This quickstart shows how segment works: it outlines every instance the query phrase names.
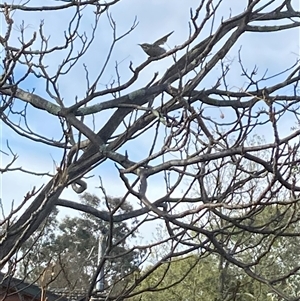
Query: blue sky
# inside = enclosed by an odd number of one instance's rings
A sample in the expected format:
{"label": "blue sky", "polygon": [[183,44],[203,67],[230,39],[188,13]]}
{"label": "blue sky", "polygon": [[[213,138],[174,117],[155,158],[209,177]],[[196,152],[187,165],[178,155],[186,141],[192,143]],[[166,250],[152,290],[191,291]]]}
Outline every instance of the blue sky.
{"label": "blue sky", "polygon": [[[136,16],[139,23],[133,32],[117,43],[110,62],[100,82],[99,89],[103,89],[115,76],[115,61],[119,62],[121,81],[124,82],[132,75],[128,68],[131,60],[134,67],[142,63],[147,57],[137,43],[152,42],[174,30],[167,43],[167,47],[171,47],[181,44],[189,37],[189,25],[190,8],[196,8],[200,1],[188,0],[183,1],[177,0],[123,0],[116,5],[110,11],[117,25],[117,34],[121,35],[131,27]],[[268,68],[268,75],[280,72],[293,64],[299,56],[299,30],[290,30],[288,31],[266,34],[249,33],[240,38],[227,57],[228,61],[232,61],[232,67],[227,79],[231,88],[235,90],[245,87],[246,78],[240,76],[241,72],[238,63],[238,54],[239,48],[246,67],[250,70],[256,65],[259,69],[257,77],[263,74]],[[112,40],[112,32],[107,20],[106,16],[102,16],[96,35],[95,42],[87,54],[71,72],[68,76],[62,77],[59,84],[61,93],[67,105],[73,104],[76,97],[80,99],[85,96],[86,86],[83,64],[87,65],[92,79],[102,67]],[[56,170],[54,162],[59,164],[62,152],[19,137],[3,124],[1,124],[1,149],[7,153],[6,140],[19,157],[15,165],[37,172],[48,172],[52,173]],[[32,32],[37,30],[41,20],[44,20],[45,34],[51,36],[49,42],[52,46],[63,42],[63,36],[74,10],[74,8],[58,12],[37,12],[33,13],[15,12],[14,17],[15,22],[13,34],[15,39],[19,35],[18,26],[23,20],[26,28],[27,38],[31,36]],[[48,181],[48,177],[36,177],[18,172],[1,174],[1,198],[7,214],[13,199],[17,205],[21,202],[25,194],[34,186],[38,187]],[[125,191],[125,187],[118,178],[118,173],[112,162],[107,161],[92,173],[96,176],[89,180],[89,192],[100,193],[96,187],[100,185],[98,175],[102,178],[107,194],[114,196],[121,196]],[[31,127],[42,135],[57,138],[61,132],[59,122],[45,113],[29,107],[28,112],[29,123]],[[158,71],[160,75],[172,64],[172,57],[149,65],[142,73],[138,81],[123,93],[125,94],[144,86],[152,77],[154,73]],[[127,144],[123,149],[128,151],[129,157],[135,160],[142,159],[149,148],[151,140],[147,135]],[[214,30],[219,24],[219,20],[241,12],[248,1],[233,1],[228,0],[223,2],[216,17]],[[44,82],[31,76],[20,86],[26,90],[35,89],[35,93],[39,93],[50,100],[44,91],[45,87]],[[93,9],[85,9],[83,15],[80,31],[89,33],[94,17]],[[154,184],[156,189],[149,192],[149,197],[153,199],[159,197],[164,190],[162,180],[158,175],[149,181]],[[53,73],[64,57],[64,52],[49,56],[46,61]],[[214,70],[201,84],[200,88],[211,87],[220,73],[218,65]],[[32,0],[26,5],[30,6],[47,5],[64,5],[59,1],[46,1]],[[110,117],[105,113],[100,113],[95,121],[97,130]],[[62,197],[78,201],[78,196],[69,188],[63,193]],[[212,118],[220,118],[220,110],[216,108],[210,108]],[[282,130],[288,133],[291,126],[288,119],[282,121],[283,125]],[[231,110],[220,108],[225,116],[225,121],[231,119]],[[5,155],[0,153],[2,167],[11,159]],[[209,32],[209,28],[205,28],[196,42],[206,37]],[[111,99],[109,96],[97,100],[92,103]],[[70,210],[62,209],[63,214],[73,214]],[[266,135],[268,130],[260,129],[259,134]],[[25,71],[20,68],[16,70],[20,75]],[[88,122],[92,123],[92,118],[88,117]],[[283,75],[275,80],[287,77]],[[288,94],[293,91],[282,91]],[[297,0],[292,1],[297,4]],[[273,83],[272,79],[269,84]]]}

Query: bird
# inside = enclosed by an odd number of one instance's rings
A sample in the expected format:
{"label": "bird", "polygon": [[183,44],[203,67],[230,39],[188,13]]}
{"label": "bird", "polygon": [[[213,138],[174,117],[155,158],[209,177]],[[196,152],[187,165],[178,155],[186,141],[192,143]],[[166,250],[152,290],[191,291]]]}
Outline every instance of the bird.
{"label": "bird", "polygon": [[175,31],[172,31],[172,32],[166,35],[158,40],[152,44],[145,43],[137,45],[141,46],[145,53],[150,57],[156,57],[161,55],[165,53],[167,51],[163,48],[159,46],[167,42],[168,37]]}

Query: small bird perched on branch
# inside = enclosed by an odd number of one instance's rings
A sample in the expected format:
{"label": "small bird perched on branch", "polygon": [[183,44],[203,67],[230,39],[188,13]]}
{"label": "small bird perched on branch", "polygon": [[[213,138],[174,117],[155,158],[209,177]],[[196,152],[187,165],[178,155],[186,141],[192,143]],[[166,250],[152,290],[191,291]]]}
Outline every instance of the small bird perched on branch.
{"label": "small bird perched on branch", "polygon": [[151,57],[156,57],[161,55],[165,53],[167,51],[163,48],[159,46],[167,42],[168,37],[175,31],[172,31],[172,32],[166,35],[158,40],[152,44],[146,44],[148,43],[141,44],[137,44],[141,46],[145,53]]}

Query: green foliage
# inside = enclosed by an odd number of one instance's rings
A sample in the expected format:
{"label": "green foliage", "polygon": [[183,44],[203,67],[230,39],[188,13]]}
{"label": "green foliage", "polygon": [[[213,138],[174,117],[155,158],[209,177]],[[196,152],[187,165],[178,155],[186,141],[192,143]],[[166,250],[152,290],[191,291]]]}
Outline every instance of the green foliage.
{"label": "green foliage", "polygon": [[[240,231],[233,225],[223,221],[222,227],[231,233],[230,239],[224,242],[224,246],[233,257],[249,263],[249,266],[243,269],[231,264],[223,257],[211,251],[209,255],[194,255],[173,260],[162,265],[153,271],[150,270],[154,267],[149,267],[141,273],[142,278],[148,275],[137,287],[131,300],[153,301],[160,300],[177,301],[181,300],[188,301],[200,300],[211,301],[225,301],[229,300],[242,301],[254,300],[259,301],[283,301],[284,299],[277,295],[267,283],[260,282],[258,278],[252,277],[251,272],[261,276],[261,278],[275,279],[279,275],[287,275],[279,283],[273,283],[273,286],[288,294],[296,297],[300,291],[300,275],[294,268],[299,259],[300,238],[296,235],[298,231],[297,217],[294,213],[298,211],[299,205],[292,202],[290,206],[277,204],[259,210],[248,219],[244,219],[245,228],[250,225],[259,229],[272,230],[273,234],[262,234]],[[218,226],[213,221],[209,226],[213,229]],[[222,242],[222,234],[218,234],[218,239]],[[281,236],[283,228],[287,236]],[[294,275],[288,274],[294,269]]]}
{"label": "green foliage", "polygon": [[[113,259],[107,260],[105,265],[106,269],[106,280],[109,281],[131,272],[136,269],[141,255],[136,251],[128,252],[127,237],[135,237],[130,231],[132,226],[124,222],[114,223],[112,229],[109,228],[109,223],[87,214],[82,214],[78,217],[71,217],[67,216],[60,221],[57,218],[58,211],[54,211],[50,216],[38,233],[24,244],[21,251],[24,256],[22,263],[22,268],[18,271],[20,276],[26,276],[27,280],[34,281],[40,277],[45,269],[51,268],[53,274],[48,284],[48,288],[57,289],[62,289],[70,291],[77,290],[86,290],[89,286],[98,261],[98,247],[100,235],[104,235],[106,240],[108,232],[112,233],[112,249],[109,255]],[[111,210],[117,209],[118,213],[128,212],[133,209],[130,204],[126,202],[122,203],[120,199],[116,198],[108,198],[105,203],[96,196],[87,193],[82,196],[82,202],[100,210],[103,209],[103,202]]]}
{"label": "green foliage", "polygon": [[[184,300],[216,300],[218,284],[218,266],[212,262],[212,256],[199,260],[198,256],[190,256],[183,258],[177,259],[162,265],[148,276],[138,287],[134,293],[142,292],[142,300],[150,301],[163,300],[173,301]],[[140,296],[139,294],[130,300],[139,300]],[[151,268],[150,266],[144,273],[148,273]]]}
{"label": "green foliage", "polygon": [[[268,300],[268,289],[266,285],[263,285],[248,276],[235,267],[231,266],[222,267],[221,263],[218,259],[218,257],[213,255],[203,258],[197,255],[183,257],[164,264],[149,275],[137,288],[134,293],[136,295],[129,300],[134,301],[140,300],[145,301],[155,301],[160,300],[177,301],[181,300],[188,301],[196,301],[200,300],[211,301],[219,301],[234,300],[238,301],[257,300]],[[151,267],[150,267],[143,273],[147,273]]]}

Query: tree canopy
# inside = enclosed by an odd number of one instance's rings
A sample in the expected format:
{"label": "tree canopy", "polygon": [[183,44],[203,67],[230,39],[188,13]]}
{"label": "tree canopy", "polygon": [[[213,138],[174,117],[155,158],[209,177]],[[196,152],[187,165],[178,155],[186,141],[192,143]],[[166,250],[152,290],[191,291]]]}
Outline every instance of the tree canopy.
{"label": "tree canopy", "polygon": [[[70,292],[83,295],[88,288],[91,278],[97,267],[99,259],[98,256],[98,246],[103,238],[104,248],[107,246],[106,236],[109,229],[109,224],[90,215],[83,213],[78,217],[74,217],[66,216],[60,221],[57,215],[59,213],[55,210],[37,232],[22,245],[21,251],[24,255],[21,266],[18,270],[19,277],[24,278],[29,282],[34,281],[51,268],[52,275],[47,275],[48,279],[47,288],[60,292]],[[137,270],[143,252],[138,252],[130,248],[128,244],[130,237],[124,238],[129,232],[135,238],[137,234],[136,231],[132,234],[130,228],[135,225],[129,225],[125,222],[114,223],[113,234],[113,240],[114,246],[111,252],[111,258],[107,261],[104,272],[104,277],[103,281],[108,283],[133,271]],[[96,196],[85,192],[81,197],[82,201],[86,204],[93,205],[94,208],[103,209],[103,202]],[[117,198],[112,198],[108,197],[107,202],[111,209],[115,208],[120,204],[121,200]],[[131,212],[132,206],[126,202],[123,202],[121,212]]]}
{"label": "tree canopy", "polygon": [[[215,0],[160,2],[115,0],[106,2],[95,0],[53,1],[30,1],[0,3],[2,19],[1,47],[0,110],[3,143],[1,168],[3,193],[1,197],[0,268],[12,274],[24,264],[29,255],[42,258],[42,253],[33,253],[36,247],[50,248],[43,260],[47,261],[52,249],[59,245],[66,250],[55,252],[62,261],[61,266],[74,265],[78,254],[85,259],[80,262],[86,276],[78,279],[86,289],[85,298],[97,295],[118,300],[126,298],[146,298],[147,292],[136,295],[139,288],[151,287],[153,278],[170,263],[183,256],[188,266],[195,258],[200,269],[209,268],[216,277],[198,279],[200,287],[208,282],[219,286],[217,298],[239,296],[244,280],[262,287],[272,300],[294,300],[299,297],[300,260],[297,250],[299,235],[299,191],[300,135],[299,82],[300,78],[299,49],[295,38],[300,26],[300,13],[297,0],[252,0],[245,1]],[[104,224],[107,244],[100,261],[87,262]],[[104,266],[111,275],[102,292],[95,291],[97,279]],[[154,41],[156,46],[165,47],[149,57],[138,44],[151,46]],[[70,216],[61,224],[55,220],[57,210]],[[127,246],[127,239],[139,233],[145,237]],[[221,279],[226,273],[236,280],[227,284]],[[151,236],[157,226],[162,228],[161,235]],[[233,282],[236,290],[226,295]],[[88,191],[86,201],[79,197]],[[169,284],[168,276],[160,283]],[[42,231],[48,225],[49,232]]]}

